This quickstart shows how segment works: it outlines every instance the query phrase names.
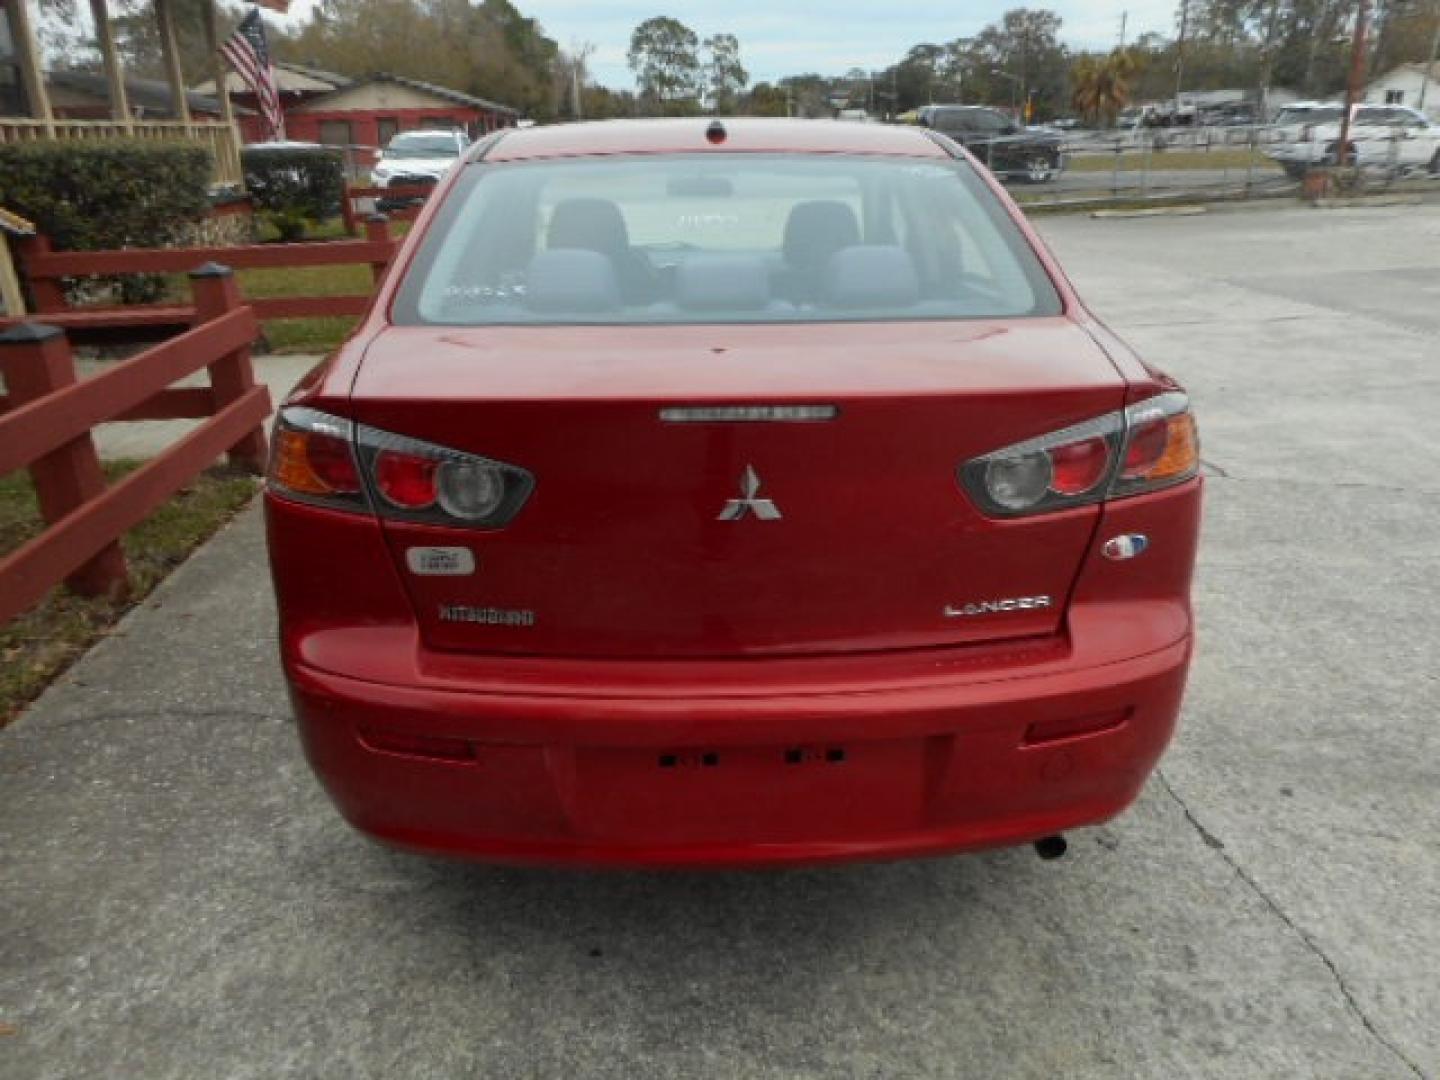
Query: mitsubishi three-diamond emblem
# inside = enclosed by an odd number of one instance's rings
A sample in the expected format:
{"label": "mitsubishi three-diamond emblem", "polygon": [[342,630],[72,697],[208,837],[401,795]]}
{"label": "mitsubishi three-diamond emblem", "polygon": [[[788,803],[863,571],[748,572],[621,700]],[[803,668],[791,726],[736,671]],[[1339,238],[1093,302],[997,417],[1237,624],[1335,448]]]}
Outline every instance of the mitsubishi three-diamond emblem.
{"label": "mitsubishi three-diamond emblem", "polygon": [[762,482],[752,465],[747,465],[740,479],[741,498],[728,499],[717,518],[722,521],[735,521],[745,517],[747,513],[753,513],[757,519],[765,521],[781,519],[782,515],[775,503],[769,499],[756,497]]}

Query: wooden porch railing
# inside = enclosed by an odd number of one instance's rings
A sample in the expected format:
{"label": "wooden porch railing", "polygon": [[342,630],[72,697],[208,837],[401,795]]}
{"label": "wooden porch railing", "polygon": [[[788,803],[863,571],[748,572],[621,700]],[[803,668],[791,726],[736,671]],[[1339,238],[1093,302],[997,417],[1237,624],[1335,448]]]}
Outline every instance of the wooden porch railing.
{"label": "wooden porch railing", "polygon": [[[235,269],[324,266],[360,263],[370,265],[374,281],[382,274],[397,246],[385,215],[374,215],[365,222],[366,239],[294,244],[56,252],[43,235],[20,238],[15,247],[35,307],[32,317],[73,332],[178,328],[195,323],[197,310],[193,305],[69,306],[61,280],[70,276],[182,272],[202,262],[221,262]],[[363,315],[372,297],[366,294],[256,298],[247,301],[259,319]],[[19,321],[0,317],[0,329]]]}
{"label": "wooden porch railing", "polygon": [[[266,446],[262,425],[270,410],[269,390],[255,382],[249,349],[259,330],[254,312],[242,303],[231,270],[213,263],[190,272],[197,326],[86,380],[78,380],[70,345],[62,329],[26,322],[0,333],[0,365],[9,393],[0,406],[0,476],[27,467],[33,480],[46,529],[0,561],[0,625],[34,605],[62,580],[86,595],[123,592],[129,579],[118,539],[221,455],[257,473],[263,469]],[[104,422],[178,417],[206,418],[200,426],[141,467],[107,488],[91,432],[93,427]],[[209,387],[169,389],[170,384],[204,368],[209,370]]]}
{"label": "wooden porch railing", "polygon": [[211,151],[215,164],[214,184],[221,186],[241,187],[243,180],[240,156],[240,135],[235,125],[221,121],[135,120],[52,120],[0,117],[0,144],[54,139],[65,140],[103,140],[127,138],[160,141],[197,141]]}

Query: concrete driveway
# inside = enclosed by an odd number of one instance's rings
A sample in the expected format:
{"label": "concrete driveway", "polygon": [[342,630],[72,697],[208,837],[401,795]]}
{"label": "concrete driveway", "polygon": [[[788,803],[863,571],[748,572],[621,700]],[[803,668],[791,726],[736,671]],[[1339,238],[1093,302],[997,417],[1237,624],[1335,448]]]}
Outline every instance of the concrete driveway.
{"label": "concrete driveway", "polygon": [[1408,1077],[1440,1075],[1440,689],[1435,659],[1440,637],[1440,375],[1440,208],[1286,210],[1144,220],[1045,219],[1042,227],[1094,305],[1125,335],[1193,388],[1212,472],[1198,602],[1203,637],[1181,736],[1137,807],[1110,826],[1075,834],[1069,858],[1042,864],[1028,849],[932,862],[759,874],[595,875],[464,867],[393,854],[354,836],[332,812],[299,758],[276,670],[259,522],[251,512],[204,550],[0,738],[0,1077],[18,1077],[1101,1077]]}

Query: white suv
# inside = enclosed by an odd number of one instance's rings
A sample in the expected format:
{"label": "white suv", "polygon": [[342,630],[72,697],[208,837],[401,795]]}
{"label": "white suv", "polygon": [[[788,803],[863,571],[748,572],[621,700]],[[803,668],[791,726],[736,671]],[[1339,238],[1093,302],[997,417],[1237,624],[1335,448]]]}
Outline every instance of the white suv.
{"label": "white suv", "polygon": [[[377,188],[402,187],[431,187],[460,158],[469,143],[463,131],[435,129],[417,129],[396,134],[384,149],[372,171],[372,183]],[[414,198],[394,200],[382,197],[376,207],[382,211],[422,201]]]}
{"label": "white suv", "polygon": [[1312,165],[1357,164],[1361,166],[1395,167],[1402,170],[1423,169],[1440,174],[1440,129],[1417,110],[1401,105],[1355,105],[1346,149],[1341,153],[1340,130],[1344,109],[1340,104],[1305,104],[1287,107],[1278,115],[1274,131],[1277,141],[1266,149],[1266,154],[1282,165],[1287,173],[1298,178]]}

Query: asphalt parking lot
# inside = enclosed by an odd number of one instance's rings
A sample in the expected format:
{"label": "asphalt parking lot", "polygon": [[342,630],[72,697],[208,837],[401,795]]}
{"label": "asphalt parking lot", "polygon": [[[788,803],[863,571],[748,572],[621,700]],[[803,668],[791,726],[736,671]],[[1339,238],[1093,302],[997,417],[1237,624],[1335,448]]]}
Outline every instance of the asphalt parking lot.
{"label": "asphalt parking lot", "polygon": [[259,520],[252,511],[210,544],[0,739],[0,1077],[958,1077],[1408,1077],[1440,1075],[1440,679],[1440,434],[1440,206],[1322,211],[1286,209],[1130,220],[1043,218],[1041,227],[1094,307],[1149,357],[1187,381],[1199,411],[1211,479],[1197,595],[1201,642],[1179,739],[1135,809],[1106,827],[1074,834],[1068,858],[1043,864],[1028,849],[936,861],[757,874],[577,874],[461,866],[390,853],[352,834],[332,812],[299,758],[276,668]]}

